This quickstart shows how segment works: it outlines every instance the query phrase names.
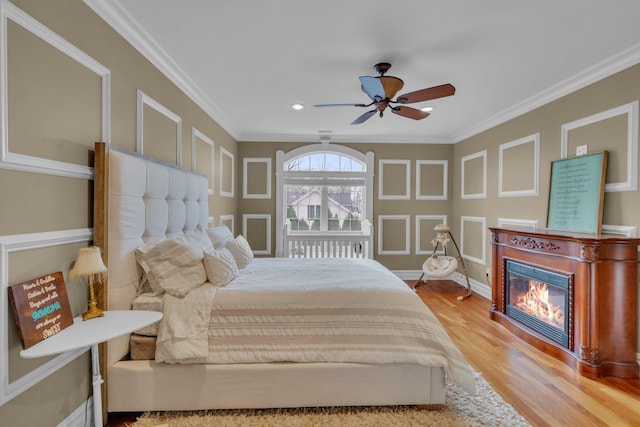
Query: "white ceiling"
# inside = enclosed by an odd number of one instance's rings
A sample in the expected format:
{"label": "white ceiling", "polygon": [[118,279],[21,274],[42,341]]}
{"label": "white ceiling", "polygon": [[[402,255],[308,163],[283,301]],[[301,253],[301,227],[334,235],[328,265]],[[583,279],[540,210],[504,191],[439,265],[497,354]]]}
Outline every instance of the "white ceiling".
{"label": "white ceiling", "polygon": [[[330,131],[333,142],[456,142],[634,64],[640,62],[640,0],[395,0],[225,0],[84,0],[188,94],[238,141],[320,141],[320,131]],[[436,107],[431,116],[419,122],[389,113],[352,127],[350,123],[367,109],[352,107],[314,109],[315,103],[369,103],[368,97],[360,90],[359,75],[376,76],[373,65],[381,61],[393,63],[388,74],[404,79],[404,93],[446,83],[456,86],[456,95],[412,106],[421,107],[427,104]],[[290,109],[292,103],[302,103],[307,107],[300,111]]]}

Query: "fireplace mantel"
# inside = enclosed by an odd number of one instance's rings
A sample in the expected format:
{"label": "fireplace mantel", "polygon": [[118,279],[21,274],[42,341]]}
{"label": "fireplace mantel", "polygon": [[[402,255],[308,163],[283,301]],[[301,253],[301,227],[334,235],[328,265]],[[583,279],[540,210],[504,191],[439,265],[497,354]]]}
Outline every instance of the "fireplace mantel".
{"label": "fireplace mantel", "polygon": [[[492,236],[492,300],[490,316],[527,342],[574,367],[583,375],[589,378],[612,376],[624,378],[638,378],[639,369],[636,357],[637,335],[637,311],[638,249],[640,239],[606,235],[584,234],[535,229],[491,228]],[[513,260],[535,267],[569,276],[572,283],[569,299],[571,306],[569,322],[571,341],[568,347],[560,345],[514,319],[506,315],[506,285],[505,266],[507,260]]]}

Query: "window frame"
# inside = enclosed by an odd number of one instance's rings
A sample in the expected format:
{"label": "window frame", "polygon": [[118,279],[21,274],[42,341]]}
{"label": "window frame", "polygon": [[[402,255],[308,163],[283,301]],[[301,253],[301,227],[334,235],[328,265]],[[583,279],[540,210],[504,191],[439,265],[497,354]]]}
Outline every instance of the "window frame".
{"label": "window frame", "polygon": [[[286,153],[280,149],[276,153],[276,227],[284,230],[276,240],[276,256],[283,256],[284,236],[286,232],[287,208],[286,186],[295,184],[311,186],[316,184],[325,188],[333,186],[362,186],[362,212],[360,221],[371,223],[373,215],[373,196],[374,152],[362,153],[352,148],[326,142],[296,148]],[[363,166],[362,172],[324,171],[312,171],[286,170],[286,164],[298,158],[317,153],[329,153],[347,157]],[[328,231],[326,213],[323,221],[324,227],[319,231],[314,230],[304,231],[291,231],[297,234],[334,234],[334,230]],[[361,234],[363,231],[340,231],[341,234]],[[328,213],[329,203],[325,201]]]}

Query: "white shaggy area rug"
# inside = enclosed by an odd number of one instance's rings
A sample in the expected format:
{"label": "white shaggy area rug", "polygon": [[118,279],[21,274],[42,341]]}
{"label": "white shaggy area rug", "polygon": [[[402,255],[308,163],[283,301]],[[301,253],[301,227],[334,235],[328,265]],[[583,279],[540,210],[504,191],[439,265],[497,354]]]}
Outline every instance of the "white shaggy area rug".
{"label": "white shaggy area rug", "polygon": [[454,384],[447,385],[446,402],[442,409],[421,409],[415,406],[347,407],[248,410],[221,410],[174,412],[157,412],[145,413],[132,425],[136,427],[229,427],[233,426],[252,427],[312,427],[339,426],[343,427],[374,426],[436,426],[440,427],[457,426],[463,427],[474,426],[495,426],[524,427],[530,425],[515,409],[504,401],[480,375],[476,372],[477,395],[471,395]]}

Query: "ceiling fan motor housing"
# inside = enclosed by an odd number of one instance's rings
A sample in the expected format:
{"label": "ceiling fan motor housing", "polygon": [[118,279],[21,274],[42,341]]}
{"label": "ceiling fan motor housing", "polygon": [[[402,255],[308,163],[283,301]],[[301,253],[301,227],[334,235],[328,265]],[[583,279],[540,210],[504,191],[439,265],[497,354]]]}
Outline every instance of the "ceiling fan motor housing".
{"label": "ceiling fan motor housing", "polygon": [[377,64],[373,67],[375,71],[377,71],[381,76],[385,74],[391,67],[391,65],[390,63],[382,62]]}

